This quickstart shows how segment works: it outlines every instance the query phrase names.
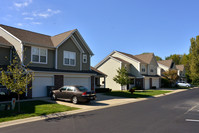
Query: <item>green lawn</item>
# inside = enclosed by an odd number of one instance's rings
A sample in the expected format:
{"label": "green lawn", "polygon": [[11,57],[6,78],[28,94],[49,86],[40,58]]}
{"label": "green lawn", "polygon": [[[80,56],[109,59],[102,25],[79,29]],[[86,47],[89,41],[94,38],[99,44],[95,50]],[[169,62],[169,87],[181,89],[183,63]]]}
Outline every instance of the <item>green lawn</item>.
{"label": "green lawn", "polygon": [[17,113],[18,108],[17,104],[15,110],[11,111],[0,111],[0,122],[3,122],[13,120],[25,118],[30,117],[36,116],[45,115],[53,113],[60,112],[68,111],[77,109],[79,108],[70,107],[62,105],[57,104],[55,103],[51,103],[43,101],[27,101],[25,102],[21,102],[21,114]]}
{"label": "green lawn", "polygon": [[172,91],[157,90],[137,90],[133,93],[135,94],[132,94],[128,91],[114,91],[106,93],[105,93],[106,95],[115,96],[129,98],[142,98],[149,97],[161,94],[163,94],[171,92]]}

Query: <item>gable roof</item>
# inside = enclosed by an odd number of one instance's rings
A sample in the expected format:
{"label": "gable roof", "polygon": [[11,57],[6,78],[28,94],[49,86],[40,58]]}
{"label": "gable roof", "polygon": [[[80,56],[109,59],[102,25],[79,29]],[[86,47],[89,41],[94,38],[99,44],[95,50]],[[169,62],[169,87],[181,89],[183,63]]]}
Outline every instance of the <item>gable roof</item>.
{"label": "gable roof", "polygon": [[120,58],[112,56],[109,56],[113,58],[114,58],[119,61],[123,63],[130,64],[132,64]]}
{"label": "gable roof", "polygon": [[94,71],[97,75],[104,76],[108,76],[106,74],[91,66],[91,70]]}
{"label": "gable roof", "polygon": [[166,60],[158,61],[158,63],[168,67],[170,68],[172,64],[173,60],[171,58],[170,60]]}
{"label": "gable roof", "polygon": [[176,68],[181,71],[185,70],[184,69],[184,65],[176,65]]}
{"label": "gable roof", "polygon": [[1,36],[0,37],[0,43],[1,45],[10,46],[14,46],[10,43],[5,39]]}
{"label": "gable roof", "polygon": [[122,52],[118,51],[115,52],[118,52],[133,59],[145,64],[148,64],[146,62],[140,59],[133,55]]}
{"label": "gable roof", "polygon": [[38,44],[38,45],[46,47],[46,46],[49,47],[54,47],[54,46],[51,40],[51,36],[46,35],[38,33],[37,33],[30,31],[25,30],[12,27],[8,26],[7,26],[0,24],[1,27],[19,39],[23,42],[26,43],[34,44]]}
{"label": "gable roof", "polygon": [[62,41],[69,37],[72,33],[76,31],[76,29],[72,30],[56,35],[51,37],[51,40],[54,46],[55,47],[56,47],[62,42],[64,42]]}
{"label": "gable roof", "polygon": [[147,53],[143,54],[137,55],[134,56],[141,60],[147,63],[148,64],[150,64],[152,59],[153,59],[154,55],[153,53]]}
{"label": "gable roof", "polygon": [[[30,31],[17,28],[4,25],[0,24],[0,28],[1,27],[11,34],[13,35],[24,43],[28,43],[31,44],[45,47],[49,47],[54,48],[59,47],[60,44],[68,39],[73,33],[77,31],[77,33],[81,36],[77,29],[72,30],[53,36],[51,36],[38,33]],[[93,53],[85,42],[83,43],[86,48],[91,55],[93,55]]]}

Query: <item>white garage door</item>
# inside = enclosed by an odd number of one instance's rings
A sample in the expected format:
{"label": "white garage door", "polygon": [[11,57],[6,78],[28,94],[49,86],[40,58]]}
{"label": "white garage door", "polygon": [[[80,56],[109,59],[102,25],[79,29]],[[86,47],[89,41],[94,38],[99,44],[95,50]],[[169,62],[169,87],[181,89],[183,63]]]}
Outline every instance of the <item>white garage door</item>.
{"label": "white garage door", "polygon": [[152,81],[152,86],[156,86],[156,88],[159,88],[159,78],[153,78]]}
{"label": "white garage door", "polygon": [[47,96],[47,86],[53,86],[54,84],[53,77],[34,77],[34,79],[32,85],[32,97],[43,97]]}
{"label": "white garage door", "polygon": [[150,89],[150,80],[145,78],[145,89]]}
{"label": "white garage door", "polygon": [[87,77],[80,77],[82,78],[78,77],[65,77],[64,80],[64,85],[79,85],[87,87],[90,91],[91,87],[91,80],[89,76],[89,78]]}

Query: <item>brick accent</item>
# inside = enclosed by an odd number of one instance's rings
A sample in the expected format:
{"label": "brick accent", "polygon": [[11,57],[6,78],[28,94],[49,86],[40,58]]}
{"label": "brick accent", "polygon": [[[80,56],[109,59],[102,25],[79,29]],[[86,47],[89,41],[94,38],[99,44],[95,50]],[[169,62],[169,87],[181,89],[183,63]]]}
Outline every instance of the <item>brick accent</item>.
{"label": "brick accent", "polygon": [[64,76],[62,75],[54,75],[54,83],[55,89],[57,89],[63,86],[64,84]]}

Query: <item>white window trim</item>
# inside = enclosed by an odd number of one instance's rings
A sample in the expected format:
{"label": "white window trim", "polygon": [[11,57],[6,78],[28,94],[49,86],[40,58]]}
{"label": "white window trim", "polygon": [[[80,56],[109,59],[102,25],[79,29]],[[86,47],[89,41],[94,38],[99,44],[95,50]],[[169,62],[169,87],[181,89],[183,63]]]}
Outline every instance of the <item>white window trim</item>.
{"label": "white window trim", "polygon": [[[73,51],[63,51],[63,65],[68,66],[76,66],[76,54],[77,56],[76,52],[74,52],[72,53],[75,53],[75,61],[74,65],[69,64],[65,64],[64,52],[71,52]],[[70,58],[69,61],[70,63]]]}
{"label": "white window trim", "polygon": [[[39,47],[31,47],[31,61],[32,63],[41,64],[48,64],[48,49]],[[33,61],[33,57],[32,59],[33,53],[33,48],[39,48],[39,62],[37,62]],[[40,49],[45,49],[46,51],[46,62],[44,63],[45,62],[40,62]]]}
{"label": "white window trim", "polygon": [[[83,54],[83,63],[88,63],[87,62],[88,58],[87,55],[88,54]],[[84,57],[86,57],[86,61],[84,62]]]}

